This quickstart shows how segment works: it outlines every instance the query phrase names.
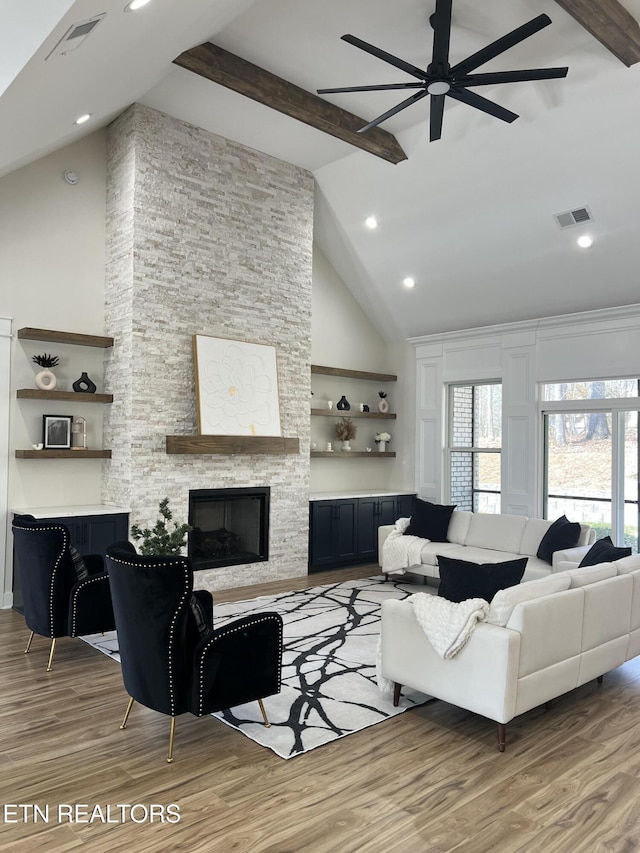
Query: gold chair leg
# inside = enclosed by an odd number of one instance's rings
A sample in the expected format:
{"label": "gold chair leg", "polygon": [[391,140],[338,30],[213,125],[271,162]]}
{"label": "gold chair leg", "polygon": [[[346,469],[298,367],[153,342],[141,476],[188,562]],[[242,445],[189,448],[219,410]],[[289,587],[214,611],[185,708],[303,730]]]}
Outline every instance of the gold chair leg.
{"label": "gold chair leg", "polygon": [[26,654],[29,652],[30,648],[34,635],[34,631],[31,631],[30,634],[28,642],[26,648],[24,652]]}
{"label": "gold chair leg", "polygon": [[53,638],[51,644],[49,657],[46,672],[50,672],[52,668],[52,664],[55,648],[56,642],[56,638]]}
{"label": "gold chair leg", "polygon": [[121,725],[120,726],[121,730],[125,729],[127,724],[128,718],[134,703],[134,699],[130,697],[124,717]]}
{"label": "gold chair leg", "polygon": [[262,699],[258,699],[258,701],[263,718],[265,727],[267,728],[271,727],[271,724],[267,716]]}
{"label": "gold chair leg", "polygon": [[171,719],[170,735],[169,742],[169,753],[167,759],[166,758],[167,763],[172,763],[174,759],[173,758],[173,751],[175,728],[175,724],[176,718],[172,716]]}

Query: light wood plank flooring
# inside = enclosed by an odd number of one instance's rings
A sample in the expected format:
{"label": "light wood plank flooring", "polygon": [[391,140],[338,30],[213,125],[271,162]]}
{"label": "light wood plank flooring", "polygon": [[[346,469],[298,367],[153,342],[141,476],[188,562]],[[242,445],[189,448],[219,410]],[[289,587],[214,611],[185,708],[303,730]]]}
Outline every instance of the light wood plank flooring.
{"label": "light wood plank flooring", "polygon": [[[57,853],[64,851],[189,851],[193,853],[362,853],[463,851],[467,853],[587,853],[640,851],[640,663],[632,662],[606,676],[602,687],[593,682],[554,702],[551,710],[537,709],[509,724],[506,753],[498,753],[494,723],[436,701],[286,762],[213,719],[184,715],[177,720],[174,765],[165,764],[169,719],[135,705],[126,732],[118,729],[126,704],[118,665],[79,640],[59,640],[52,673],[45,673],[48,642],[35,637],[29,656],[23,653],[27,635],[21,615],[9,610],[0,614],[0,850]],[[376,567],[363,567],[215,594],[218,602],[378,573]],[[141,804],[124,822],[101,823],[98,814],[91,823],[58,822],[58,805],[76,805],[101,806],[104,819],[119,820],[118,804]],[[143,807],[179,805],[179,823],[145,822]],[[23,811],[6,811],[9,804],[49,806],[49,822],[22,819]]]}

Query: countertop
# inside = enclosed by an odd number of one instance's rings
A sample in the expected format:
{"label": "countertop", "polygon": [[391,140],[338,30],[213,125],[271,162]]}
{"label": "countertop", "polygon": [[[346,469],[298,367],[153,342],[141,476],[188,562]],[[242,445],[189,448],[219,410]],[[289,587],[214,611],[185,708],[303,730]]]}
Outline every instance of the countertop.
{"label": "countertop", "polygon": [[98,515],[128,513],[129,509],[117,506],[104,504],[97,504],[95,505],[88,505],[36,507],[27,507],[13,508],[11,512],[18,515],[28,514],[33,516],[37,519],[54,517],[55,518]]}

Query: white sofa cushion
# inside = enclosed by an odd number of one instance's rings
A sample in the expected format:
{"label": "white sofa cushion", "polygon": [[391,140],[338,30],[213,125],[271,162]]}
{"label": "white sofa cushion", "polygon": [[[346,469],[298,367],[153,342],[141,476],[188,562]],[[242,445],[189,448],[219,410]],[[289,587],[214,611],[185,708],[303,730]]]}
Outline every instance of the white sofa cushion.
{"label": "white sofa cushion", "polygon": [[556,577],[561,575],[570,578],[570,588],[584,587],[597,582],[616,576],[617,572],[616,567],[612,562],[600,563],[590,567],[576,568],[572,566],[569,570],[555,575]]}
{"label": "white sofa cushion", "polygon": [[542,539],[553,521],[546,519],[540,519],[531,518],[527,519],[520,546],[520,554],[532,556],[536,556],[538,548]]}
{"label": "white sofa cushion", "polygon": [[465,545],[467,535],[473,513],[469,511],[457,510],[453,512],[449,525],[447,536],[449,542],[461,545]]}
{"label": "white sofa cushion", "polygon": [[514,608],[518,604],[569,589],[570,579],[565,573],[548,576],[501,590],[495,595],[490,605],[490,611],[487,621],[492,624],[505,627]]}
{"label": "white sofa cushion", "polygon": [[[468,533],[464,545],[493,550],[497,549],[512,554],[519,555],[522,538],[527,518],[522,516],[481,513],[474,513],[471,519]],[[467,559],[476,559],[471,557]]]}
{"label": "white sofa cushion", "polygon": [[622,558],[613,562],[618,574],[627,574],[640,569],[640,554],[633,555]]}

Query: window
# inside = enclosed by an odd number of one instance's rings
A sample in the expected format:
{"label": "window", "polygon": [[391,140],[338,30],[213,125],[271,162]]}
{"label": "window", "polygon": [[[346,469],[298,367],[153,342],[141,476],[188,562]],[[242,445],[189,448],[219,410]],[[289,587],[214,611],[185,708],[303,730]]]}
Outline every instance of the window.
{"label": "window", "polygon": [[500,463],[502,416],[502,386],[498,383],[471,385],[452,385],[449,389],[449,426],[448,430],[449,490],[450,501],[460,509],[480,512],[499,513],[501,488]]}
{"label": "window", "polygon": [[609,534],[617,545],[631,547],[634,553],[638,553],[638,514],[640,490],[639,469],[638,420],[640,382],[636,379],[547,384],[542,387],[542,409],[544,433],[544,517],[555,518],[564,513],[573,521],[582,521],[595,527],[598,539]]}

